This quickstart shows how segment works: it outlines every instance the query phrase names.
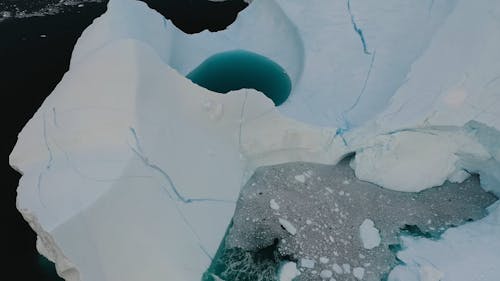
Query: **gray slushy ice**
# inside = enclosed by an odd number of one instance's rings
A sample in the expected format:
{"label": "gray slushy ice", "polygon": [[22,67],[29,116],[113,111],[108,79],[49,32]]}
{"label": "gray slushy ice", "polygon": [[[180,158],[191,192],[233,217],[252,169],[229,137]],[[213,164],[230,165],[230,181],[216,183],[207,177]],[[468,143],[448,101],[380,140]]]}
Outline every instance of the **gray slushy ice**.
{"label": "gray slushy ice", "polygon": [[[479,219],[486,215],[485,208],[497,200],[495,196],[482,190],[476,175],[459,184],[447,182],[441,186],[429,189],[419,193],[406,193],[387,190],[373,184],[357,179],[347,159],[334,166],[299,162],[258,168],[241,192],[231,226],[228,231],[218,259],[232,258],[221,263],[226,265],[222,278],[231,276],[231,264],[239,256],[246,259],[254,253],[275,247],[274,253],[267,256],[274,260],[266,266],[278,265],[284,260],[292,260],[297,262],[302,272],[298,280],[322,280],[331,273],[334,280],[358,280],[362,271],[362,280],[379,280],[397,264],[396,251],[399,246],[400,234],[419,235],[436,238],[447,228],[460,225],[468,221]],[[360,236],[360,226],[367,219],[373,221],[380,234],[381,241],[379,245],[371,249],[366,249]],[[266,263],[261,261],[254,270],[262,271]],[[353,268],[358,268],[358,279],[354,275]],[[251,271],[251,265],[246,264],[246,268]],[[270,280],[263,276],[261,280]],[[244,263],[252,262],[252,258]],[[244,281],[248,276],[240,278]],[[240,270],[235,265],[234,270]]]}

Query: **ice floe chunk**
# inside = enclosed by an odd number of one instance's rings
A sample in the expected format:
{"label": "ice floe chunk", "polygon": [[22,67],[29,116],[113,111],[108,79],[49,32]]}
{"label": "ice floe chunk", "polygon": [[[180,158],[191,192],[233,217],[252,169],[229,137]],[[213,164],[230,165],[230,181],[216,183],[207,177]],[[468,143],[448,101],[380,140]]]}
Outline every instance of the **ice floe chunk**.
{"label": "ice floe chunk", "polygon": [[302,175],[297,175],[294,177],[296,181],[300,182],[301,183],[305,183],[306,178],[305,175],[301,174]]}
{"label": "ice floe chunk", "polygon": [[343,274],[344,271],[343,270],[341,266],[336,263],[335,262],[332,266],[333,271],[338,274]]}
{"label": "ice floe chunk", "polygon": [[375,226],[373,221],[369,219],[365,219],[359,228],[361,240],[365,249],[372,249],[380,245],[381,240],[379,231]]}
{"label": "ice floe chunk", "polygon": [[[482,159],[491,157],[489,152],[462,128],[454,127],[438,128],[403,130],[380,135],[367,143],[356,155],[354,160],[356,176],[362,179],[373,182],[387,188],[400,191],[415,192],[443,184],[447,179],[451,178],[455,181],[463,179],[461,175],[461,155],[473,155]],[[425,163],[432,163],[431,166]]]}
{"label": "ice floe chunk", "polygon": [[274,210],[279,210],[279,204],[274,200],[276,199],[271,199],[270,202],[270,208]]}
{"label": "ice floe chunk", "polygon": [[363,279],[365,270],[363,267],[355,267],[353,270],[353,275],[354,275],[356,279],[361,280]]}
{"label": "ice floe chunk", "polygon": [[300,261],[300,266],[304,268],[308,268],[311,269],[315,267],[315,260],[310,259],[306,258],[302,258]]}
{"label": "ice floe chunk", "polygon": [[320,273],[320,277],[323,279],[328,279],[332,277],[333,276],[333,272],[330,270],[322,270]]}
{"label": "ice floe chunk", "polygon": [[344,273],[348,274],[351,273],[351,268],[350,264],[344,263],[343,265],[342,263],[342,268]]}
{"label": "ice floe chunk", "polygon": [[291,281],[295,278],[300,275],[300,271],[297,268],[297,264],[294,262],[287,262],[283,264],[279,270],[278,277],[279,275],[279,281]]}
{"label": "ice floe chunk", "polygon": [[292,235],[295,235],[297,233],[297,229],[296,228],[292,223],[285,219],[281,218],[279,218],[279,222],[284,229]]}

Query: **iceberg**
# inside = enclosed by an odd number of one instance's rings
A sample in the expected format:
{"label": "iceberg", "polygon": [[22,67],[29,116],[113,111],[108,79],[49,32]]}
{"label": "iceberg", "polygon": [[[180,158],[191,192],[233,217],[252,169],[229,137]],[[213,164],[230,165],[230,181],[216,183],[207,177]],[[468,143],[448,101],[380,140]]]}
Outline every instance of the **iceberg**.
{"label": "iceberg", "polygon": [[[494,0],[390,1],[375,3],[354,0],[332,1],[254,0],[226,30],[187,35],[143,2],[132,0],[110,0],[107,12],[84,31],[74,48],[68,72],[21,132],[8,162],[22,175],[18,188],[17,207],[37,234],[37,250],[55,263],[59,275],[67,280],[200,280],[214,258],[234,214],[241,189],[259,167],[297,162],[334,165],[347,155],[355,154],[349,164],[357,178],[396,192],[431,191],[446,182],[466,183],[476,173],[484,189],[500,196],[500,52],[500,3]],[[500,235],[495,210],[486,217],[447,231],[435,248],[423,239],[405,240],[406,249],[397,255],[408,264],[390,276],[409,276],[418,271],[441,277],[463,266],[459,262],[435,264],[430,272],[418,259],[436,254],[438,247],[454,246],[472,237],[484,237],[497,242]],[[211,81],[223,83],[224,89],[215,92],[193,75],[209,60],[235,53],[249,54],[247,63],[233,65],[241,76],[255,76],[246,64],[264,59],[275,68],[264,67],[279,77],[289,79],[290,87],[278,88],[279,103],[270,89],[250,83],[225,84],[234,81],[223,75]],[[484,264],[491,276],[500,276],[498,268],[486,266],[499,262],[498,251],[493,251]],[[355,278],[365,280],[371,273],[355,268]],[[483,247],[456,248],[480,256]],[[289,219],[283,218],[289,233],[298,227]],[[310,174],[293,175],[298,182],[307,182]],[[334,271],[352,271],[335,263]],[[201,78],[214,70],[200,71]]]}

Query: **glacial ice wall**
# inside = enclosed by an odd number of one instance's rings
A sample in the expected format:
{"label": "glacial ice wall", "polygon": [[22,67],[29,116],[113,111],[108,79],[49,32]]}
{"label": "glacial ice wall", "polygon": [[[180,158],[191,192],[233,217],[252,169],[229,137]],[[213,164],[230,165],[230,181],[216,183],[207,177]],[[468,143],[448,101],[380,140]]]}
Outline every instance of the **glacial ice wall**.
{"label": "glacial ice wall", "polygon": [[[416,191],[439,185],[447,180],[461,182],[472,173],[479,173],[482,186],[499,196],[500,64],[500,3],[494,0],[416,1],[323,1],[255,0],[226,31],[185,35],[163,17],[140,2],[132,0],[110,0],[107,11],[84,32],[75,47],[69,71],[22,131],[10,159],[10,164],[23,174],[18,189],[18,208],[37,233],[39,250],[56,264],[59,274],[68,280],[197,280],[207,268],[231,219],[240,189],[258,166],[300,161],[334,164],[346,154],[356,152],[352,165],[357,177],[390,189]],[[292,95],[282,106],[275,108],[270,100],[257,91],[244,89],[223,95],[205,90],[183,77],[210,55],[234,49],[243,49],[263,55],[282,66],[292,79]],[[498,235],[498,220],[483,225],[493,243]],[[435,243],[459,243],[461,238],[450,237]]]}

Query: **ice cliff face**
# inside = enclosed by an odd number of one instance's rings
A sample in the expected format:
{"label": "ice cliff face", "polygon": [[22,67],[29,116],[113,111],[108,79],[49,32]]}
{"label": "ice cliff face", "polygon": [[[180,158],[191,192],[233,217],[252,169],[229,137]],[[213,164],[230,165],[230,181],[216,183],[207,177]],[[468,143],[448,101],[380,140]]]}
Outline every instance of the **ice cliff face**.
{"label": "ice cliff face", "polygon": [[[10,157],[10,164],[23,174],[18,190],[18,208],[38,233],[40,250],[56,263],[60,274],[70,280],[198,280],[208,266],[231,219],[240,188],[258,166],[300,161],[334,164],[347,153],[357,153],[351,164],[358,178],[395,190],[418,191],[442,184],[446,180],[461,182],[472,173],[479,173],[483,188],[500,194],[500,52],[500,3],[494,0],[470,1],[385,1],[381,3],[362,1],[325,1],[255,0],[226,31],[185,35],[144,3],[131,0],[111,0],[107,12],[84,32],[75,47],[69,71],[23,130]],[[184,77],[211,55],[235,49],[242,49],[265,56],[283,67],[292,81],[292,91],[288,100],[278,108],[260,92],[245,89],[222,95],[197,86]],[[494,234],[483,238],[498,247],[498,209],[492,208],[490,217],[461,227],[436,244],[455,245],[470,235],[469,228]],[[398,268],[398,272],[423,270],[416,257],[431,255],[424,242],[409,242],[405,257],[408,267]],[[445,276],[459,265],[460,260],[451,260],[435,269]],[[483,260],[485,265],[498,264],[498,255]],[[499,276],[498,269],[493,268],[490,276]]]}

